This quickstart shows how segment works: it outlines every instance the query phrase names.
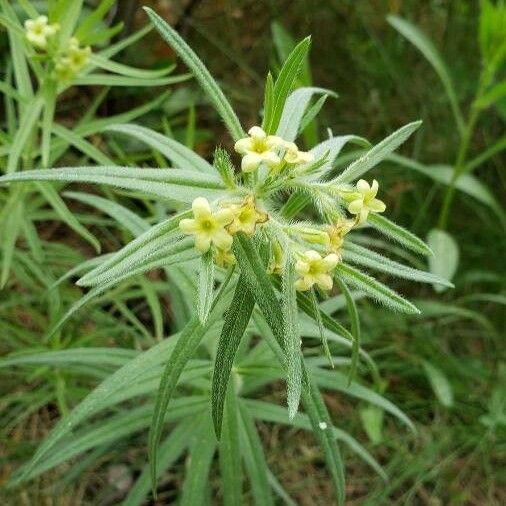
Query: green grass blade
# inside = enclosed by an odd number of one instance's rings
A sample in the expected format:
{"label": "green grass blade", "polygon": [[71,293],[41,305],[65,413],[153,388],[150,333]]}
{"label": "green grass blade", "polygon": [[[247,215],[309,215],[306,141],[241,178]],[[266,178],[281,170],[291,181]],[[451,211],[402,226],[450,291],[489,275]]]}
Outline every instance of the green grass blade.
{"label": "green grass blade", "polygon": [[182,59],[192,72],[199,83],[206,93],[223,120],[234,140],[244,137],[244,133],[239,120],[219,86],[213,78],[206,67],[194,52],[179,35],[176,31],[169,26],[163,19],[150,8],[146,7],[144,9],[155,27],[166,41]]}
{"label": "green grass blade", "polygon": [[458,102],[452,79],[447,66],[436,48],[431,41],[421,30],[411,23],[395,15],[388,15],[387,19],[391,26],[392,26],[418,49],[434,69],[442,83],[450,103],[458,131],[462,135],[464,131],[464,120]]}
{"label": "green grass blade", "polygon": [[186,168],[190,167],[200,172],[216,175],[216,171],[212,165],[193,151],[177,141],[160,134],[148,128],[132,124],[123,124],[121,125],[113,125],[108,127],[106,131],[119,132],[132,136],[147,144],[158,151],[174,163],[177,167]]}

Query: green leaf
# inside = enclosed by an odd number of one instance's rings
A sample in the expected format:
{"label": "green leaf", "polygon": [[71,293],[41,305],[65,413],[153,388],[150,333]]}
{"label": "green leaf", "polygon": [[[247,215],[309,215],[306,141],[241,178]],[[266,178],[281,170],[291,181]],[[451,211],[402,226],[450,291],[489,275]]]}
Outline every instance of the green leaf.
{"label": "green leaf", "polygon": [[206,416],[198,431],[194,434],[192,444],[190,450],[190,461],[182,488],[181,506],[191,506],[205,504],[206,492],[209,482],[208,476],[211,466],[212,461],[216,448],[216,440],[212,428],[212,422],[210,418]]}
{"label": "green leaf", "polygon": [[336,273],[350,284],[363,291],[377,301],[392,309],[409,314],[419,314],[420,312],[415,306],[395,292],[375,279],[352,267],[341,262],[336,268]]}
{"label": "green leaf", "polygon": [[389,15],[387,18],[388,22],[402,35],[416,47],[428,61],[435,71],[442,83],[450,103],[458,131],[462,135],[464,131],[464,120],[460,109],[452,80],[447,66],[436,48],[427,36],[421,30],[411,23],[395,15]]}
{"label": "green leaf", "polygon": [[83,167],[75,168],[71,167],[43,170],[31,170],[0,177],[0,183],[23,181],[58,181],[81,182],[110,185],[121,188],[140,191],[158,197],[163,197],[172,201],[190,203],[199,196],[205,196],[213,200],[224,194],[225,187],[220,179],[198,173],[192,170],[178,169],[152,169],[109,166],[97,167]]}
{"label": "green leaf", "polygon": [[422,363],[423,368],[433,390],[440,403],[447,408],[451,408],[453,405],[453,392],[452,387],[448,379],[441,370],[437,368],[428,361],[423,360]]}
{"label": "green leaf", "polygon": [[429,246],[416,236],[407,230],[384,217],[378,214],[370,213],[368,219],[368,223],[377,230],[410,250],[420,254],[428,256],[433,255],[433,253]]}
{"label": "green leaf", "polygon": [[248,325],[255,303],[255,301],[250,291],[246,285],[243,275],[241,275],[238,280],[233,299],[225,315],[225,320],[218,344],[213,372],[211,399],[214,428],[217,438],[220,439],[222,427],[223,409],[228,385],[234,359],[242,337]]}
{"label": "green leaf", "polygon": [[64,196],[81,202],[89,205],[104,212],[115,219],[118,223],[131,232],[135,236],[139,236],[149,228],[145,221],[136,214],[125,207],[113,201],[94,194],[79,192],[74,192],[68,191],[63,194]]}
{"label": "green leaf", "polygon": [[206,323],[213,300],[214,276],[214,265],[212,251],[210,250],[206,253],[201,255],[200,263],[197,308],[197,313],[199,320],[203,325]]}
{"label": "green leaf", "polygon": [[295,265],[290,255],[286,255],[286,260],[283,271],[282,294],[282,307],[284,319],[285,331],[285,347],[287,359],[287,400],[289,416],[291,419],[297,413],[302,389],[301,350],[301,339],[298,321],[298,313],[297,298],[295,286],[296,277],[295,272]]}
{"label": "green leaf", "polygon": [[[208,327],[209,323],[204,327],[196,316],[184,328],[173,350],[161,376],[159,388],[156,397],[149,434],[148,445],[148,454],[149,458],[153,492],[156,492],[156,486],[158,447],[162,432],[164,418],[168,405],[177,385],[180,376],[187,363],[194,354],[204,335]],[[208,428],[212,432],[211,427]]]}
{"label": "green leaf", "polygon": [[[458,245],[453,237],[446,231],[438,229],[432,229],[428,234],[427,241],[434,253],[433,257],[429,257],[429,266],[431,273],[437,276],[445,278],[449,280],[453,279],[459,263],[459,250]],[[434,289],[439,292],[445,291],[446,287],[439,285],[434,285]]]}
{"label": "green leaf", "polygon": [[107,127],[106,131],[120,132],[134,137],[147,144],[161,153],[170,160],[177,166],[183,168],[193,168],[200,172],[216,175],[216,172],[212,165],[193,151],[180,143],[148,128],[132,124],[123,124],[121,125],[114,125]]}
{"label": "green leaf", "polygon": [[412,268],[390,259],[373,251],[348,241],[345,246],[343,253],[343,259],[354,264],[365,266],[379,271],[388,273],[400,278],[413,280],[425,283],[436,284],[448,287],[453,287],[452,283],[441,277],[431,273]]}
{"label": "green leaf", "polygon": [[319,94],[336,97],[338,96],[331,91],[323,88],[311,87],[303,87],[297,89],[290,94],[286,100],[282,113],[279,124],[277,128],[276,134],[287,141],[294,141],[300,130],[302,120],[312,98],[315,94]]}
{"label": "green leaf", "polygon": [[251,485],[254,501],[257,506],[274,506],[273,498],[271,492],[268,480],[267,471],[267,464],[262,447],[262,443],[255,427],[253,419],[240,399],[238,403],[239,421],[239,434],[243,456]]}
{"label": "green leaf", "polygon": [[[197,424],[200,422],[200,418],[193,418],[189,420],[184,420],[172,430],[170,434],[160,446],[159,451],[159,467],[160,471],[157,478],[175,462],[180,458],[196,428]],[[150,480],[149,467],[145,466],[141,474],[137,479],[126,498],[122,503],[122,506],[143,506],[150,489]]]}
{"label": "green leaf", "polygon": [[162,78],[174,70],[174,65],[163,68],[152,70],[141,69],[118,63],[97,54],[92,54],[89,60],[90,64],[113,73],[129,77],[144,79]]}
{"label": "green leaf", "polygon": [[72,86],[105,86],[128,87],[144,87],[165,86],[186,81],[190,78],[190,74],[184,74],[172,77],[154,78],[149,79],[137,77],[131,77],[109,74],[90,73],[92,74],[79,76],[72,80]]}
{"label": "green leaf", "polygon": [[37,182],[36,185],[37,189],[43,194],[47,201],[53,208],[61,219],[72,229],[92,245],[98,253],[101,249],[100,243],[78,220],[67,207],[65,203],[61,198],[53,187],[46,183],[41,183]]}
{"label": "green leaf", "polygon": [[361,332],[360,331],[360,321],[357,306],[350,290],[346,284],[339,277],[335,277],[336,281],[345,299],[347,309],[351,324],[351,332],[353,336],[352,360],[348,377],[350,383],[355,377],[359,359],[360,353]]}
{"label": "green leaf", "polygon": [[308,52],[311,41],[310,37],[306,37],[294,48],[284,63],[274,85],[273,92],[273,103],[272,114],[270,118],[266,118],[265,125],[265,129],[267,133],[275,133],[280,122],[284,106],[288,96],[295,83]]}
{"label": "green leaf", "polygon": [[166,41],[182,59],[192,72],[197,80],[204,90],[217,110],[235,141],[245,136],[238,118],[227,100],[219,86],[213,78],[206,67],[194,52],[179,35],[176,31],[169,26],[161,17],[148,7],[143,7],[155,27]]}
{"label": "green leaf", "polygon": [[382,442],[383,438],[383,427],[384,411],[376,406],[368,406],[360,409],[360,417],[364,428],[370,440],[373,444],[378,444]]}
{"label": "green leaf", "polygon": [[402,127],[376,145],[359,158],[353,162],[338,176],[332,182],[345,183],[349,183],[359,178],[369,170],[377,165],[409,138],[421,125],[423,121],[415,121]]}
{"label": "green leaf", "polygon": [[220,481],[223,494],[223,506],[240,506],[243,504],[242,493],[242,478],[241,451],[239,439],[238,411],[237,400],[233,385],[229,385],[225,405],[223,421],[222,433],[219,446],[219,452],[221,479]]}
{"label": "green leaf", "polygon": [[36,96],[32,100],[26,107],[25,111],[22,114],[19,126],[13,139],[9,152],[6,172],[9,174],[17,170],[20,157],[21,157],[32,134],[44,106],[44,101],[42,97]]}
{"label": "green leaf", "polygon": [[[305,430],[311,431],[312,427],[308,415],[299,412],[293,419],[289,420],[285,410],[279,406],[264,401],[249,399],[242,401],[250,411],[253,417],[260,420],[291,426]],[[355,439],[347,433],[335,427],[331,427],[332,436],[346,443],[350,449],[369,465],[385,480],[388,478],[380,465],[368,451]]]}

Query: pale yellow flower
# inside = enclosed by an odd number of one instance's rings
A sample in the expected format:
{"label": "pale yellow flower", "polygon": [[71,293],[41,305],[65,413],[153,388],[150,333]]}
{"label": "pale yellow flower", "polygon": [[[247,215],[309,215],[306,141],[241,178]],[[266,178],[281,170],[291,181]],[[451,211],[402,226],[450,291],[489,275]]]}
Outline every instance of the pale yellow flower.
{"label": "pale yellow flower", "polygon": [[80,47],[79,42],[74,36],[69,41],[68,46],[64,52],[59,55],[55,60],[55,75],[59,81],[67,81],[71,79],[83,69],[87,64],[92,51],[90,46]]}
{"label": "pale yellow flower", "polygon": [[235,151],[243,155],[241,163],[241,168],[243,172],[252,172],[258,169],[259,165],[264,163],[270,168],[275,168],[280,165],[281,159],[277,153],[277,149],[284,146],[284,142],[280,137],[266,134],[264,130],[258,126],[254,126],[248,131],[249,137],[241,139],[236,142],[234,147]]}
{"label": "pale yellow flower", "polygon": [[337,254],[331,253],[323,258],[319,253],[313,250],[307,250],[295,264],[295,270],[300,277],[295,283],[296,289],[300,291],[306,291],[312,288],[315,284],[323,290],[330,290],[333,285],[333,281],[332,277],[329,273],[334,269],[339,262],[339,258]]}
{"label": "pale yellow flower", "polygon": [[233,212],[234,218],[231,224],[227,228],[230,234],[234,234],[239,232],[243,232],[248,235],[252,235],[255,233],[256,225],[261,223],[265,223],[268,219],[268,215],[265,213],[258,210],[255,206],[253,197],[250,195],[245,198],[242,204],[238,205],[232,204],[227,207]]}
{"label": "pale yellow flower", "polygon": [[329,249],[340,257],[345,235],[352,229],[353,225],[353,221],[344,220],[340,221],[333,225],[327,225],[326,230],[330,240]]}
{"label": "pale yellow flower", "polygon": [[237,263],[237,261],[233,253],[230,249],[226,250],[219,249],[217,248],[214,253],[214,260],[217,265],[223,268],[228,267]]}
{"label": "pale yellow flower", "polygon": [[375,198],[378,191],[378,184],[377,180],[373,180],[372,186],[365,180],[362,179],[357,182],[356,186],[357,192],[350,196],[350,202],[348,206],[348,211],[352,214],[357,215],[357,222],[361,223],[366,222],[369,212],[381,213],[385,211],[386,205],[380,200]]}
{"label": "pale yellow flower", "polygon": [[184,219],[179,222],[179,229],[186,234],[195,236],[195,246],[200,252],[204,253],[208,251],[213,243],[218,249],[225,250],[229,250],[232,244],[233,239],[225,227],[231,223],[234,218],[233,212],[229,209],[220,210],[212,213],[208,200],[202,197],[197,197],[192,204],[194,219]]}
{"label": "pale yellow flower", "polygon": [[35,47],[41,49],[46,49],[49,37],[54,36],[59,29],[59,24],[49,24],[47,16],[42,15],[34,19],[29,19],[25,21],[24,25],[26,32],[26,39]]}
{"label": "pale yellow flower", "polygon": [[284,157],[284,159],[287,163],[292,165],[311,162],[314,160],[314,156],[312,153],[299,150],[296,144],[292,142],[285,143],[286,151]]}

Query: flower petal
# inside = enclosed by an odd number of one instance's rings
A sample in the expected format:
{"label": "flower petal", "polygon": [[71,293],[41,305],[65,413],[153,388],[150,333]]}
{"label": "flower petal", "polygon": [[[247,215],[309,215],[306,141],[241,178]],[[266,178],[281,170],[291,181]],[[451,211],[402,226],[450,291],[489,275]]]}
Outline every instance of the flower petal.
{"label": "flower petal", "polygon": [[182,219],[179,223],[179,229],[186,234],[193,234],[197,232],[198,228],[198,227],[197,223],[195,219]]}
{"label": "flower petal", "polygon": [[310,262],[318,262],[322,260],[322,258],[320,254],[317,251],[313,250],[306,250],[304,254],[305,258]]}
{"label": "flower petal", "polygon": [[234,214],[232,210],[228,208],[229,209],[226,209],[220,210],[214,213],[213,216],[217,222],[221,225],[227,225],[231,223],[234,219]]}
{"label": "flower petal", "polygon": [[368,205],[369,209],[374,212],[381,213],[385,211],[386,207],[385,203],[378,199],[373,199]]}
{"label": "flower petal", "polygon": [[369,184],[366,180],[362,179],[361,179],[356,183],[356,187],[359,192],[363,194],[367,193],[370,189],[370,185]]}
{"label": "flower petal", "polygon": [[210,205],[207,199],[203,197],[199,197],[194,199],[192,204],[192,208],[195,218],[209,216],[211,213]]}
{"label": "flower petal", "polygon": [[333,270],[339,262],[339,258],[338,255],[332,253],[332,254],[327,255],[322,261],[322,265],[326,270],[327,271]]}
{"label": "flower petal", "polygon": [[300,278],[296,280],[294,284],[297,291],[306,291],[310,289],[314,283],[313,282],[313,278],[310,276],[305,276],[302,278]]}
{"label": "flower petal", "polygon": [[242,159],[241,163],[241,167],[242,171],[247,173],[255,171],[258,167],[262,161],[262,159],[260,155],[256,153],[247,153]]}
{"label": "flower petal", "polygon": [[248,133],[251,137],[259,139],[263,139],[267,137],[267,136],[266,132],[260,127],[258,126],[254,126],[249,129]]}
{"label": "flower petal", "polygon": [[348,211],[352,214],[359,214],[362,210],[364,207],[364,203],[362,198],[354,200],[348,205]]}
{"label": "flower petal", "polygon": [[308,273],[310,267],[308,263],[304,261],[300,260],[298,260],[295,264],[295,271],[300,275],[304,275]]}
{"label": "flower petal", "polygon": [[207,234],[200,233],[195,236],[195,245],[196,249],[200,251],[201,253],[205,253],[210,250],[211,244],[211,237]]}
{"label": "flower petal", "polygon": [[253,147],[251,138],[247,137],[237,141],[234,146],[235,151],[241,154],[245,154],[249,151],[251,151]]}
{"label": "flower petal", "polygon": [[328,274],[319,274],[315,276],[314,277],[317,285],[323,290],[329,290],[333,287],[333,282],[332,277]]}
{"label": "flower petal", "polygon": [[223,250],[227,250],[231,248],[233,240],[232,236],[224,229],[220,229],[213,233],[212,238],[212,242],[219,248]]}

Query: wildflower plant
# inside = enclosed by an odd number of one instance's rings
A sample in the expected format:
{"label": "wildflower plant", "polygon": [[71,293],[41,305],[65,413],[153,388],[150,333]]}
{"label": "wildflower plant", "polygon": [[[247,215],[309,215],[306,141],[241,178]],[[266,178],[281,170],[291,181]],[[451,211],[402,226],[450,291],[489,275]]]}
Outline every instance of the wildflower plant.
{"label": "wildflower plant", "polygon": [[[363,267],[407,279],[452,286],[442,278],[391,260],[370,249],[364,232],[371,228],[416,254],[431,255],[430,249],[420,239],[387,218],[382,189],[376,180],[365,179],[366,173],[393,152],[420,126],[419,120],[404,126],[375,146],[356,136],[332,136],[305,152],[297,138],[301,128],[314,113],[308,105],[315,88],[293,88],[310,46],[310,37],[303,40],[292,50],[277,76],[267,75],[262,121],[245,132],[235,112],[211,74],[184,40],[153,11],[145,8],[154,26],[185,62],[220,115],[234,142],[233,152],[217,146],[212,164],[176,141],[147,128],[131,124],[109,125],[110,133],[130,136],[159,151],[174,163],[175,168],[134,168],[115,165],[29,170],[1,176],[1,184],[32,181],[81,182],[110,186],[146,195],[165,204],[166,216],[153,226],[145,223],[134,239],[117,252],[80,265],[74,272],[84,273],[76,284],[91,289],[48,333],[52,336],[79,308],[113,286],[158,267],[166,268],[169,277],[183,273],[194,287],[186,298],[194,313],[177,334],[128,360],[118,361],[122,365],[58,423],[17,477],[18,482],[44,471],[50,462],[61,459],[57,451],[84,420],[125,400],[156,391],[154,406],[143,406],[136,427],[149,426],[148,454],[151,466],[139,477],[138,497],[126,503],[136,505],[151,483],[154,490],[162,468],[174,461],[174,443],[195,434],[188,447],[192,458],[183,490],[182,504],[201,504],[204,499],[207,477],[215,451],[219,452],[224,504],[242,504],[242,468],[238,463],[243,459],[256,504],[273,504],[270,489],[283,490],[267,469],[254,419],[276,421],[312,430],[322,450],[338,504],[344,504],[344,469],[336,440],[345,440],[374,467],[378,464],[351,438],[334,426],[319,388],[338,389],[382,407],[411,427],[410,421],[382,396],[354,381],[360,359],[377,378],[373,362],[360,345],[359,313],[351,289],[356,289],[393,310],[416,315],[419,310],[402,296],[359,268]],[[259,386],[279,377],[286,379],[288,412],[278,406],[248,398]],[[339,291],[344,296],[351,323],[351,330],[334,319],[322,308],[321,302]],[[367,147],[366,153],[336,175],[333,163],[347,142]],[[335,369],[336,350],[343,346],[351,350],[348,378]],[[305,357],[306,338],[319,339],[326,357]],[[200,396],[179,396],[178,383],[199,389]],[[73,440],[74,448],[92,439],[89,430]],[[178,421],[169,438],[160,445],[165,426]],[[258,371],[268,365],[275,372],[269,377]]]}

